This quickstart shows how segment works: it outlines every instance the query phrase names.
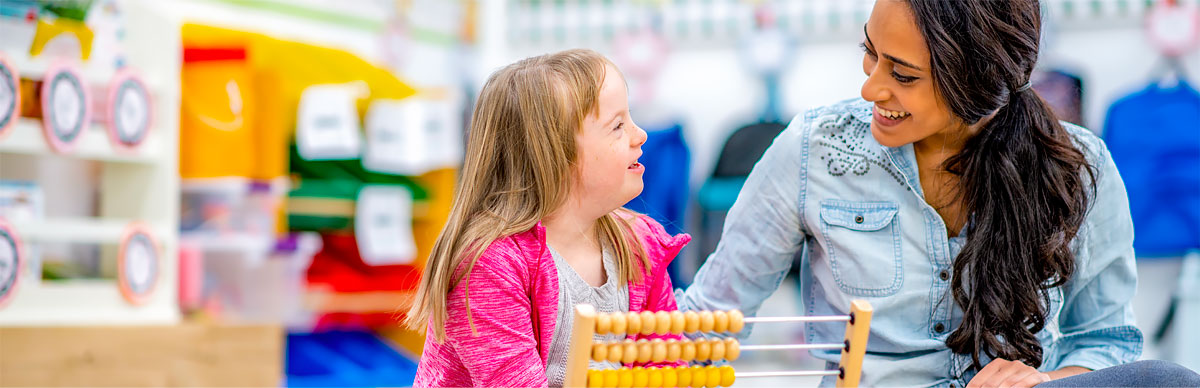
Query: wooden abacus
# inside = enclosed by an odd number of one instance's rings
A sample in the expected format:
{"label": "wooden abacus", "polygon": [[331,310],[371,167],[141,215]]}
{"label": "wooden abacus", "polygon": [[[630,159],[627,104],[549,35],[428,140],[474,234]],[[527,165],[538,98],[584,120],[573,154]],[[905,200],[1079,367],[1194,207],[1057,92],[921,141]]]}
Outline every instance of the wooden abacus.
{"label": "wooden abacus", "polygon": [[[564,387],[576,387],[729,387],[739,378],[793,376],[837,376],[837,387],[858,387],[873,309],[867,301],[854,300],[849,315],[798,317],[744,317],[739,310],[719,311],[597,313],[592,305],[576,305]],[[592,341],[595,334],[668,334],[695,333],[736,334],[748,323],[787,322],[835,322],[846,321],[845,342],[838,344],[741,345],[735,338],[714,339],[626,340],[608,343]],[[655,362],[735,361],[744,350],[842,349],[838,370],[736,373],[731,365],[713,366],[651,367],[647,368],[623,366],[619,369],[589,369],[589,360],[617,362],[624,364]]]}

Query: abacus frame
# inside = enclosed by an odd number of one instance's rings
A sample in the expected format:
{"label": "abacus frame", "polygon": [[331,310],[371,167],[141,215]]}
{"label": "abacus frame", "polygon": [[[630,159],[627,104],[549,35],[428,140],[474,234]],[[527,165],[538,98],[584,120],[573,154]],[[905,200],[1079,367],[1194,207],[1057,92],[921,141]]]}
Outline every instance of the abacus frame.
{"label": "abacus frame", "polygon": [[[736,314],[737,328],[729,331],[737,332],[743,323],[808,322],[846,322],[845,338],[842,344],[809,344],[755,345],[740,347],[735,340],[732,348],[741,350],[827,349],[841,349],[841,356],[837,370],[760,372],[735,374],[736,378],[791,376],[818,376],[837,375],[836,387],[857,387],[859,384],[873,310],[872,306],[864,300],[855,300],[851,303],[849,315],[833,316],[761,317],[748,317],[742,322],[741,313],[735,310],[723,314],[729,315]],[[597,332],[598,313],[592,305],[583,304],[575,306],[567,369],[564,387],[580,387],[589,386],[589,361],[593,355],[594,336]],[[683,323],[672,321],[682,320],[681,314],[671,314],[671,333],[678,334]],[[712,326],[708,325],[702,331],[690,326],[688,332],[711,332]],[[606,319],[606,324],[602,331],[607,332],[610,328]],[[639,361],[644,361],[649,355],[642,354]],[[705,385],[711,387],[719,386],[714,382]],[[659,333],[668,331],[665,327],[660,327]],[[715,345],[719,340],[706,343]],[[630,330],[630,334],[636,334],[637,330]],[[644,350],[648,347],[644,344],[640,344]],[[661,354],[656,354],[654,358],[661,358]],[[621,370],[630,370],[625,365]]]}

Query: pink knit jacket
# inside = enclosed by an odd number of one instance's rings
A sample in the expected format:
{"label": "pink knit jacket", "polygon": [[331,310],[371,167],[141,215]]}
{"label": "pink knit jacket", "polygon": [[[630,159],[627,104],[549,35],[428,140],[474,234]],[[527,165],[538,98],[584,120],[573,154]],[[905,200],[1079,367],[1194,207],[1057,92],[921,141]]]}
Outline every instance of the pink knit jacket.
{"label": "pink knit jacket", "polygon": [[[472,270],[468,280],[471,317],[478,335],[473,334],[468,324],[465,301],[468,293],[461,283],[452,290],[447,301],[446,341],[438,344],[430,326],[414,384],[415,387],[546,387],[548,382],[545,373],[549,347],[557,322],[559,289],[557,270],[546,244],[544,227],[540,223],[530,230],[494,241],[484,252]],[[629,306],[631,311],[677,311],[670,280],[666,270],[668,264],[691,239],[688,234],[669,235],[662,226],[647,216],[639,215],[631,222],[651,261],[651,271],[639,283],[629,285]],[[679,338],[670,336],[629,336],[629,338]]]}

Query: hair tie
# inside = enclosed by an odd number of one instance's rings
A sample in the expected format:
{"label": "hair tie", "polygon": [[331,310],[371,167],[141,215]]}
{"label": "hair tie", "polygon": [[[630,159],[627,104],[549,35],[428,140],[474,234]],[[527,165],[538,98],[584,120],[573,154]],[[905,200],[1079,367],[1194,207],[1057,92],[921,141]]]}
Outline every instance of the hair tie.
{"label": "hair tie", "polygon": [[1032,88],[1032,86],[1031,81],[1027,81],[1024,85],[1017,89],[1017,92],[1023,92]]}

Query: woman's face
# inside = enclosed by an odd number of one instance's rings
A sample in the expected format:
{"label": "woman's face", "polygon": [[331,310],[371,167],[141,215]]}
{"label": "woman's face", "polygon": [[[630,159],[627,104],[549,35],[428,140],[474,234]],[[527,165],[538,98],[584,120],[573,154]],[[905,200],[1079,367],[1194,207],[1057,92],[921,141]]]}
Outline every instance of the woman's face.
{"label": "woman's face", "polygon": [[895,147],[924,140],[935,135],[950,135],[956,139],[964,125],[962,121],[950,111],[936,90],[930,67],[930,53],[907,4],[901,0],[882,0],[876,2],[865,28],[863,69],[868,78],[862,86],[861,94],[864,99],[875,103],[871,130],[875,139],[884,146]]}

